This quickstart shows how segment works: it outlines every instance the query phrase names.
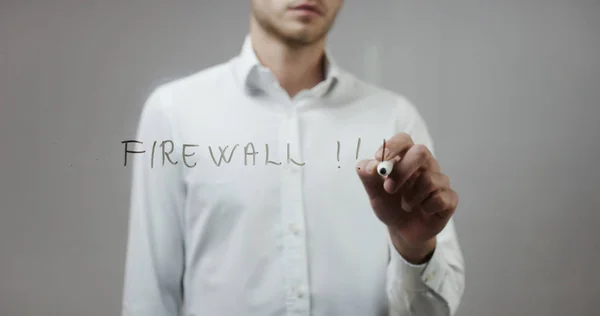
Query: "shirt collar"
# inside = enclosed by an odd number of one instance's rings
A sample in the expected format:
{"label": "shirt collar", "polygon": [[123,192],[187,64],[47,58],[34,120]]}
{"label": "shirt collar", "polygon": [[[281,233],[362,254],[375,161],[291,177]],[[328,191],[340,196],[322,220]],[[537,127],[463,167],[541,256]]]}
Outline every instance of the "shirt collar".
{"label": "shirt collar", "polygon": [[[235,69],[245,88],[257,88],[259,84],[260,76],[256,76],[258,72],[269,72],[267,68],[260,63],[253,48],[250,36],[246,34],[240,54],[238,55],[237,62],[235,65]],[[331,55],[330,51],[326,48],[325,53],[326,70],[325,68],[325,80],[320,84],[325,84],[330,87],[339,80],[340,74],[340,70]]]}

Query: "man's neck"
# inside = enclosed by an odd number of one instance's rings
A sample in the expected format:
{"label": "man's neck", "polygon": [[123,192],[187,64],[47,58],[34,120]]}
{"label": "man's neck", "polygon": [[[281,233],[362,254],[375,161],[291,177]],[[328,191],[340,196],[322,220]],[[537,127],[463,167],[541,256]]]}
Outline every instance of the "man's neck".
{"label": "man's neck", "polygon": [[293,48],[270,36],[261,30],[251,30],[250,35],[254,50],[257,57],[261,64],[270,69],[278,80],[281,87],[292,97],[302,90],[312,88],[324,79],[324,51],[325,41],[323,40],[310,46],[306,46],[297,48]]}

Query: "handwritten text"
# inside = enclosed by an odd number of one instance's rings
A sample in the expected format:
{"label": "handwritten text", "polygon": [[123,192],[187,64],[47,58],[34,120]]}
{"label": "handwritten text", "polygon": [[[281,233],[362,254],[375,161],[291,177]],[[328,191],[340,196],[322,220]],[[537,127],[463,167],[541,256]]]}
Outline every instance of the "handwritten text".
{"label": "handwritten text", "polygon": [[[230,163],[236,151],[240,152],[243,156],[243,162],[245,166],[249,165],[254,166],[257,164],[258,148],[253,142],[249,142],[242,147],[239,144],[213,147],[214,146],[207,146],[208,152],[215,166],[219,167]],[[150,166],[154,168],[156,152],[160,151],[161,165],[164,166],[167,161],[173,165],[177,165],[180,161],[175,157],[180,155],[174,153],[176,146],[172,140],[165,140],[152,142]],[[184,165],[189,168],[195,168],[198,162],[190,162],[191,158],[195,155],[196,148],[201,147],[197,144],[183,144],[181,147],[181,160]],[[138,144],[143,145],[143,141],[133,140],[125,140],[120,143],[124,144],[124,166],[127,166],[128,154],[145,154],[147,150],[133,150],[129,148],[129,144]],[[270,156],[270,151],[269,144],[264,144],[264,165],[282,165],[283,161],[278,161]],[[290,152],[290,144],[287,143],[285,163],[304,167],[305,163],[293,157]],[[358,158],[362,139],[358,138],[356,145],[356,160]],[[337,160],[339,163],[340,157],[340,150],[341,144],[337,140]]]}

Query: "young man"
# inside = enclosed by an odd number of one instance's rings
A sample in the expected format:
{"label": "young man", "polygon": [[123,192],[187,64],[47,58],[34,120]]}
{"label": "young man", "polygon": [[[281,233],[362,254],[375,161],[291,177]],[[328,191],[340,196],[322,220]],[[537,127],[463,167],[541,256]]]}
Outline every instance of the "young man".
{"label": "young man", "polygon": [[[336,66],[325,50],[326,36],[343,1],[252,0],[251,28],[240,55],[225,63],[158,87],[149,97],[140,119],[137,140],[143,142],[144,155],[137,155],[133,173],[132,199],[122,315],[143,316],[185,316],[348,315],[454,315],[464,290],[464,262],[451,218],[458,200],[432,153],[432,142],[420,114],[405,98],[361,81]],[[375,170],[379,161],[391,161],[394,169],[384,177]]]}

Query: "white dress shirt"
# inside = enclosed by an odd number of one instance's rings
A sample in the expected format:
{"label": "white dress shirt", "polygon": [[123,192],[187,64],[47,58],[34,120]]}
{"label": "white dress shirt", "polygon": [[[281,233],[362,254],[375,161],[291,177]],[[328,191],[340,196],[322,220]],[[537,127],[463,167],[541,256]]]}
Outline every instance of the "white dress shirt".
{"label": "white dress shirt", "polygon": [[136,140],[143,143],[129,144],[128,150],[145,152],[126,154],[133,163],[133,180],[122,314],[134,316],[229,316],[309,315],[322,316],[353,315],[366,316],[389,315],[454,315],[464,290],[464,263],[452,219],[437,237],[437,246],[430,261],[423,265],[411,265],[402,258],[391,243],[385,225],[376,218],[355,168],[357,160],[371,158],[384,140],[399,132],[408,132],[416,142],[434,149],[425,123],[414,106],[404,97],[366,83],[336,66],[328,53],[327,80],[290,98],[270,71],[258,63],[250,39],[246,37],[241,53],[228,61],[160,86],[149,97],[142,111]]}

